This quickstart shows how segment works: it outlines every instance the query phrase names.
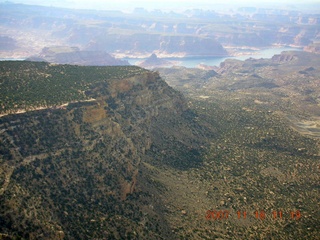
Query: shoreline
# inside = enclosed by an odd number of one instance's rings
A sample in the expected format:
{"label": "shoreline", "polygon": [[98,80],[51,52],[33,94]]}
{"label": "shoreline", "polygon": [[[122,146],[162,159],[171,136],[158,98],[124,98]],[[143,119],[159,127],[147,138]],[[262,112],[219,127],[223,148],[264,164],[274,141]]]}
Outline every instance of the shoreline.
{"label": "shoreline", "polygon": [[304,48],[300,46],[288,45],[281,45],[273,44],[275,45],[264,47],[259,47],[261,48],[255,47],[243,46],[237,47],[239,46],[224,46],[228,54],[226,55],[189,55],[186,53],[182,53],[182,52],[170,54],[164,53],[160,53],[156,51],[149,53],[112,53],[113,56],[117,58],[124,59],[132,59],[141,60],[146,59],[152,55],[153,53],[157,55],[158,58],[171,59],[177,59],[200,58],[228,58],[245,56],[250,55],[259,55],[261,51],[264,51],[272,49],[290,48],[294,51],[295,50],[301,50]]}
{"label": "shoreline", "polygon": [[[292,48],[292,50],[298,49],[302,51],[304,47],[293,45],[272,44],[274,45],[263,47],[237,46],[223,46],[227,53],[226,55],[190,55],[185,52],[169,53],[157,51],[157,50],[149,53],[145,52],[119,52],[109,53],[114,57],[118,59],[133,59],[142,60],[150,57],[153,53],[157,55],[158,58],[173,59],[177,59],[200,58],[224,58],[239,57],[243,56],[259,54],[260,51],[264,51],[269,49],[286,48]],[[0,61],[24,61],[29,57],[23,57],[19,54],[16,58],[12,55],[5,56],[0,56]]]}

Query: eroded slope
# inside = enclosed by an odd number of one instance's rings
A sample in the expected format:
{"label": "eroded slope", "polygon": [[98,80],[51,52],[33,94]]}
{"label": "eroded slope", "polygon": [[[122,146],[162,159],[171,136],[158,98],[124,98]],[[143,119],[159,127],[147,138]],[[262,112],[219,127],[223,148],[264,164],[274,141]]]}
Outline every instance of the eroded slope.
{"label": "eroded slope", "polygon": [[[39,77],[44,73],[55,72],[59,77],[50,80],[87,87],[78,100],[87,99],[92,101],[74,101],[65,106],[45,105],[45,109],[19,114],[9,114],[0,118],[1,133],[0,140],[1,205],[0,209],[1,233],[32,239],[72,239],[113,238],[153,239],[170,238],[174,235],[163,213],[163,204],[153,183],[150,187],[143,174],[149,175],[140,165],[144,162],[184,169],[201,164],[201,151],[206,144],[205,129],[195,121],[195,116],[188,108],[184,97],[170,87],[155,73],[134,67],[100,68],[93,67],[55,66],[44,63],[7,63],[20,64],[20,68],[11,68],[6,73],[19,74],[26,86],[35,81],[45,81],[46,77]],[[72,96],[72,88],[57,87],[53,84],[52,94],[65,91],[66,97]],[[37,93],[31,87],[24,90],[41,96],[42,87]],[[20,84],[20,81],[13,79],[11,84]],[[35,75],[39,78],[28,78],[29,74]],[[75,76],[70,78],[64,76],[71,76],[70,69]],[[46,72],[37,69],[51,70]]]}

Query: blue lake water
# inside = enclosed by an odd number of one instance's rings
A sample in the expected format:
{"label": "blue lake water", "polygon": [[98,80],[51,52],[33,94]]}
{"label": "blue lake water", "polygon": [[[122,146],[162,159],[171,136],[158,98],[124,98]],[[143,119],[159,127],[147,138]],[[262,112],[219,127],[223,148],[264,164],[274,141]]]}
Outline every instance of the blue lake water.
{"label": "blue lake water", "polygon": [[[247,52],[246,55],[239,56],[233,57],[196,57],[174,58],[163,58],[174,63],[172,65],[182,66],[186,67],[191,68],[197,67],[200,64],[202,64],[210,66],[219,66],[221,62],[225,61],[227,59],[232,59],[245,60],[249,58],[253,58],[257,59],[264,58],[270,58],[276,54],[280,54],[283,51],[299,51],[303,50],[299,48],[283,47],[275,47],[273,48],[269,48],[261,50]],[[143,61],[147,58],[123,58],[123,60],[127,60],[131,65],[135,65],[142,61]],[[4,58],[0,58],[0,61],[8,60],[12,60],[21,61],[25,59]]]}
{"label": "blue lake water", "polygon": [[[302,50],[298,48],[282,47],[277,48],[275,47],[276,48],[271,48],[255,51],[250,52],[245,55],[233,57],[196,57],[174,58],[162,58],[164,59],[176,63],[173,65],[188,67],[188,68],[192,68],[196,67],[200,64],[202,64],[210,66],[219,66],[221,62],[225,61],[227,59],[232,59],[245,60],[249,58],[253,58],[257,59],[264,58],[270,58],[276,54],[280,54],[283,51],[300,51]],[[139,63],[140,62],[145,60],[145,58],[125,58],[130,64],[135,65]]]}

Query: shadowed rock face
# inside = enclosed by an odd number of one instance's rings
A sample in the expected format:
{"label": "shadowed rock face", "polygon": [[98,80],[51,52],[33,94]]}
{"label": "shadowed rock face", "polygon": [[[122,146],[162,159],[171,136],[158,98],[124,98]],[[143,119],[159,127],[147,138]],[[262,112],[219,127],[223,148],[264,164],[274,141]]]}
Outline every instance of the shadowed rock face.
{"label": "shadowed rock face", "polygon": [[[47,239],[58,239],[64,237],[71,239],[81,239],[97,237],[104,238],[114,237],[120,239],[125,237],[126,232],[136,232],[138,236],[143,236],[150,239],[172,236],[172,232],[163,217],[163,206],[152,186],[146,185],[149,180],[145,178],[149,170],[141,168],[144,163],[167,165],[179,169],[184,169],[201,164],[200,158],[201,146],[206,145],[205,130],[194,120],[195,116],[189,109],[183,96],[166,84],[157,73],[141,70],[141,73],[126,77],[96,82],[86,91],[86,95],[94,100],[87,102],[70,103],[69,105],[24,113],[4,116],[0,119],[1,136],[0,163],[1,191],[0,217],[1,221],[0,232],[32,239],[40,238]],[[35,65],[40,64],[58,74],[62,74],[59,65],[40,63],[31,63]],[[89,67],[84,69],[77,67],[77,71],[85,77],[95,78],[92,74],[87,76]],[[28,74],[28,63],[22,63],[19,68]],[[154,224],[146,231],[141,221]],[[65,75],[69,67],[64,65]],[[137,67],[127,67],[129,71]],[[117,67],[109,70],[117,71]]]}

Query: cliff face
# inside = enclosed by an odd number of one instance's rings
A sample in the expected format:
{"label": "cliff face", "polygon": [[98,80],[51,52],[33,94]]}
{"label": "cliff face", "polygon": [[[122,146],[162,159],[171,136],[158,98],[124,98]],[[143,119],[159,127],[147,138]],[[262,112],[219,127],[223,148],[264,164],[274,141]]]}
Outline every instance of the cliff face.
{"label": "cliff face", "polygon": [[157,34],[134,34],[132,35],[110,35],[101,37],[91,41],[88,46],[88,50],[95,50],[102,49],[108,52],[116,52],[139,55],[140,54],[148,54],[155,51],[161,54],[169,56],[171,55],[188,56],[226,56],[227,54],[226,50],[213,38],[197,36],[188,36],[180,35],[180,36]]}
{"label": "cliff face", "polygon": [[[204,129],[195,122],[193,113],[189,110],[183,97],[164,82],[157,73],[145,71],[143,73],[128,77],[98,82],[94,84],[86,91],[86,95],[95,100],[88,102],[71,103],[65,106],[0,117],[0,155],[1,199],[0,218],[1,222],[0,233],[7,233],[11,236],[19,236],[31,239],[59,239],[65,237],[69,239],[109,238],[124,238],[134,231],[138,236],[153,239],[167,236],[171,231],[162,216],[162,206],[155,193],[151,194],[143,181],[139,180],[142,163],[162,164],[177,168],[186,168],[199,164],[201,147],[206,144]],[[147,231],[140,222],[150,226]],[[152,204],[155,208],[149,209],[148,204]]]}
{"label": "cliff face", "polygon": [[311,52],[319,54],[320,52],[320,44],[318,43],[312,43],[314,44],[310,44],[310,45],[305,47],[304,50],[304,51]]}
{"label": "cliff face", "polygon": [[[86,52],[59,54],[58,58],[69,62],[62,62],[69,64],[71,60],[77,64],[86,64],[85,61],[93,61],[93,66],[97,63],[94,59],[104,62],[108,60],[107,54],[100,55],[96,52],[107,52],[120,57],[146,57],[155,52],[159,57],[165,56],[169,57],[196,56],[228,56],[226,49],[230,47],[242,48],[247,47],[261,48],[276,45],[283,45],[306,46],[319,40],[318,15],[301,11],[284,11],[270,8],[264,9],[244,9],[231,13],[220,13],[213,11],[207,11],[199,9],[189,10],[182,13],[150,12],[146,11],[131,13],[126,13],[111,11],[84,11],[64,8],[64,9],[17,4],[3,3],[1,7],[0,24],[5,34],[0,39],[2,50],[0,54],[3,58],[15,57],[24,58],[29,57],[35,53],[40,52],[43,48],[58,44],[64,46],[77,46]],[[95,51],[92,56],[86,51]]]}

